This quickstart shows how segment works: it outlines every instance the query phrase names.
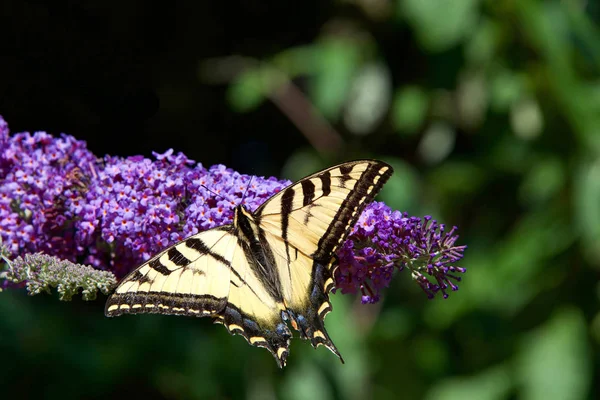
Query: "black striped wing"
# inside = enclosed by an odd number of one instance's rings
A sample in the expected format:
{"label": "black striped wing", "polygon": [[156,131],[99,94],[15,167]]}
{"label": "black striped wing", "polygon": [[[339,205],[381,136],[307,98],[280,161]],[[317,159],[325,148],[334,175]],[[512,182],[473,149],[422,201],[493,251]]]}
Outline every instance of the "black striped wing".
{"label": "black striped wing", "polygon": [[292,319],[292,324],[304,338],[311,340],[312,346],[324,345],[339,356],[339,353],[326,332],[323,321],[325,316],[332,308],[327,294],[334,286],[333,275],[336,265],[334,252],[346,239],[366,205],[370,203],[393,172],[388,164],[374,160],[360,160],[335,166],[307,177],[289,186],[270,199],[255,211],[254,216],[264,236],[263,240],[270,249],[277,267],[285,306]]}
{"label": "black striped wing", "polygon": [[289,349],[290,331],[281,318],[281,311],[285,308],[264,286],[261,278],[250,265],[253,260],[231,224],[199,233],[172,246],[140,266],[121,281],[106,303],[105,313],[108,317],[134,313],[153,313],[212,317],[214,321],[225,325],[230,333],[243,335],[250,344],[268,349],[276,358],[280,366],[284,365]]}

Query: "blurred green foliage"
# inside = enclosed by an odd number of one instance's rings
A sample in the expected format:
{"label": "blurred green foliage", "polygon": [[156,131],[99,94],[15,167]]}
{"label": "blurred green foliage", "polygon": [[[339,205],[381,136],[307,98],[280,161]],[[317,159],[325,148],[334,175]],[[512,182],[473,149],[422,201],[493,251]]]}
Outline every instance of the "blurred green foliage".
{"label": "blurred green foliage", "polygon": [[[293,180],[338,161],[361,157],[381,158],[391,163],[397,171],[378,199],[416,216],[429,214],[446,224],[459,226],[460,243],[469,245],[463,264],[468,270],[458,292],[445,299],[427,300],[403,273],[398,274],[379,305],[363,306],[347,296],[334,295],[334,312],[326,319],[328,330],[347,362],[342,365],[324,349],[313,351],[307,343],[294,340],[287,368],[280,372],[268,353],[202,320],[155,316],[103,318],[101,302],[64,304],[39,297],[25,299],[21,292],[2,292],[0,303],[0,338],[5,365],[2,379],[22,389],[23,398],[40,396],[42,385],[48,398],[141,397],[151,398],[428,399],[501,399],[554,400],[599,398],[600,285],[600,31],[596,23],[600,7],[593,1],[526,0],[350,0],[331,8],[328,22],[312,43],[284,49],[262,59],[235,58],[236,73],[229,77],[228,97],[232,111],[251,114],[272,101],[306,136],[312,145],[297,149],[287,161],[280,176]],[[411,53],[396,55],[393,51],[400,41]],[[46,382],[30,382],[28,376],[47,376]],[[346,13],[343,3],[350,3],[355,13]]]}

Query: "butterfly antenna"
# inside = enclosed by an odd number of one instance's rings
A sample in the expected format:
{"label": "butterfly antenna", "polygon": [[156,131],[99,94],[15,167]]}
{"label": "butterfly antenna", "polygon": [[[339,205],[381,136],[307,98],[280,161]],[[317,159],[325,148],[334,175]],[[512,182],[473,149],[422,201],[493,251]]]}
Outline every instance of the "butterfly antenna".
{"label": "butterfly antenna", "polygon": [[243,204],[245,197],[251,185],[253,179],[253,175],[252,177],[251,175],[250,180],[242,196],[241,200],[241,204]]}
{"label": "butterfly antenna", "polygon": [[213,191],[206,186],[202,184],[200,186],[204,187],[204,188],[212,194],[217,197],[219,197],[224,200],[226,199],[221,195]]}

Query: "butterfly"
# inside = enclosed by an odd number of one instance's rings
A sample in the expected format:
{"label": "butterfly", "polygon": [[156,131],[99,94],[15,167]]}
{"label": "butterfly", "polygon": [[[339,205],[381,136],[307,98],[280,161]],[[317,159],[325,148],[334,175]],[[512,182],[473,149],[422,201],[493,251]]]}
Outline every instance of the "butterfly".
{"label": "butterfly", "polygon": [[358,160],[337,165],[308,176],[290,185],[268,199],[253,212],[239,204],[234,210],[233,223],[204,231],[189,237],[159,253],[124,277],[107,300],[105,314],[110,317],[125,314],[150,313],[170,314],[212,318],[215,323],[223,324],[231,334],[240,334],[252,345],[269,349],[280,368],[286,365],[292,333],[289,324],[304,339],[310,340],[313,347],[325,346],[345,362],[325,329],[324,318],[332,309],[328,294],[334,287],[334,274],[337,267],[336,250],[345,241],[366,205],[370,203],[394,171],[389,164],[375,160]]}

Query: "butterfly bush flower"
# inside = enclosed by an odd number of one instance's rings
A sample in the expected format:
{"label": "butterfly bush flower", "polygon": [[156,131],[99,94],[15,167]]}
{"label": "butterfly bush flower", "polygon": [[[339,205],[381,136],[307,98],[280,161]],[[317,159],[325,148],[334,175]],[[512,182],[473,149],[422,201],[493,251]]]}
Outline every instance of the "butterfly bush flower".
{"label": "butterfly bush flower", "polygon": [[462,279],[457,274],[465,273],[466,269],[455,265],[462,257],[466,246],[454,246],[457,239],[456,226],[447,232],[444,224],[439,224],[428,215],[423,218],[409,217],[407,213],[392,210],[382,202],[373,202],[363,212],[348,239],[338,252],[339,264],[335,277],[338,289],[345,293],[361,292],[363,303],[373,303],[379,301],[380,289],[388,287],[394,270],[410,269],[413,279],[430,298],[440,291],[444,298],[448,297],[447,289],[458,290],[456,283]]}
{"label": "butterfly bush flower", "polygon": [[[60,289],[69,296],[79,289],[91,294],[93,288],[103,291],[114,283],[108,276],[118,279],[162,249],[191,235],[232,221],[234,208],[241,203],[253,211],[267,199],[292,182],[285,180],[244,175],[218,164],[208,168],[170,150],[162,154],[153,153],[154,160],[140,156],[124,158],[109,156],[98,158],[87,149],[85,143],[67,135],[55,137],[43,132],[10,134],[6,123],[0,116],[0,237],[8,270],[4,272],[0,287],[28,285],[31,293],[59,286],[59,280],[70,290]],[[361,293],[363,302],[377,302],[381,288],[387,287],[395,270],[410,269],[413,278],[430,297],[439,292],[447,297],[447,289],[456,290],[464,269],[455,265],[462,257],[465,246],[455,246],[455,227],[446,233],[445,226],[427,217],[421,219],[394,211],[382,203],[374,202],[366,208],[345,244],[338,251],[339,265],[335,277],[338,289],[345,293]],[[93,273],[105,271],[108,275]]]}

